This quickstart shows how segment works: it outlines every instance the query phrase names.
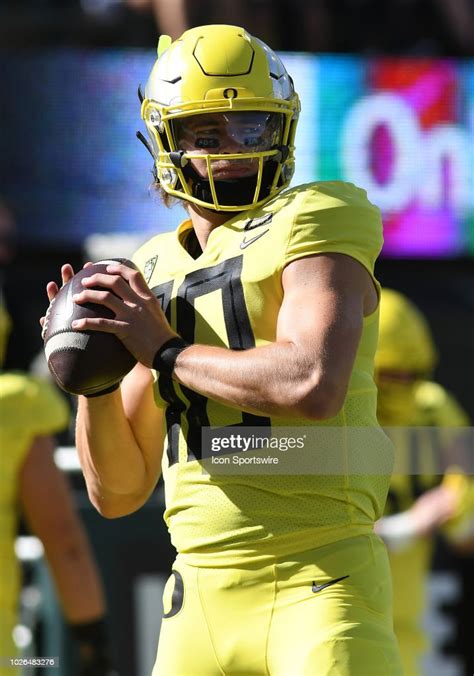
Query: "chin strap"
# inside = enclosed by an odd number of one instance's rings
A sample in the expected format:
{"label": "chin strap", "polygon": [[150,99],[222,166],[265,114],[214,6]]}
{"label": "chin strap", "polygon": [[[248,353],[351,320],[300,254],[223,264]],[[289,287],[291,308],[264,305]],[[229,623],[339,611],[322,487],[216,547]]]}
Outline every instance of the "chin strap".
{"label": "chin strap", "polygon": [[159,181],[158,180],[157,172],[156,168],[155,159],[152,149],[148,141],[144,135],[139,131],[136,132],[136,137],[140,140],[145,147],[153,158],[153,163],[152,172],[155,182]]}
{"label": "chin strap", "polygon": [[152,149],[148,141],[141,131],[136,131],[136,136],[141,142],[145,147],[153,158],[155,160]]}
{"label": "chin strap", "polygon": [[[153,158],[153,167],[152,171],[155,182],[158,180],[156,167],[155,162],[155,157],[151,145],[141,131],[137,131],[136,136],[139,140],[145,147]],[[140,103],[142,105],[144,99],[144,95],[141,88],[139,84],[137,92]]]}

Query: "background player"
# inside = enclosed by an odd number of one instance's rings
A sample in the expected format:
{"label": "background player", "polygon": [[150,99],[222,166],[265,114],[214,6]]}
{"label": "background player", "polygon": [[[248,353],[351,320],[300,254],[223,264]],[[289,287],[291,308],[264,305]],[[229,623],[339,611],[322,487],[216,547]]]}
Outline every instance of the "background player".
{"label": "background player", "polygon": [[[0,372],[0,561],[0,676],[10,676],[17,670],[7,666],[8,658],[16,657],[16,649],[13,639],[13,630],[16,625],[21,581],[20,565],[15,555],[14,545],[20,514],[24,517],[31,532],[41,540],[63,610],[79,649],[79,673],[83,676],[113,676],[104,619],[105,603],[100,579],[85,532],[75,510],[71,493],[64,476],[55,465],[53,454],[55,444],[53,435],[66,427],[69,419],[68,407],[64,399],[49,382],[18,372]],[[8,313],[0,300],[0,365],[3,361],[11,323]]]}
{"label": "background player", "polygon": [[[91,500],[103,515],[117,517],[140,508],[158,480],[162,458],[167,497],[166,518],[178,556],[163,599],[165,607],[155,674],[271,673],[276,674],[400,674],[399,657],[392,629],[390,579],[385,549],[371,528],[382,512],[389,477],[335,472],[283,476],[264,474],[224,476],[203,473],[201,464],[207,449],[201,438],[202,429],[214,426],[236,428],[305,426],[346,430],[350,426],[370,426],[378,456],[391,457],[391,447],[376,422],[376,391],[372,376],[378,317],[378,288],[372,269],[381,245],[381,216],[363,191],[348,183],[315,183],[283,193],[293,173],[293,142],[299,109],[298,97],[280,59],[264,44],[236,26],[206,26],[187,31],[177,43],[161,38],[158,58],[147,85],[141,111],[149,132],[157,179],[166,194],[185,201],[189,216],[175,232],[153,238],[134,256],[144,276],[123,266],[109,266],[108,274],[91,276],[75,301],[103,303],[115,312],[115,320],[80,320],[75,328],[115,332],[141,362],[115,391],[78,401],[77,442]],[[70,279],[72,268],[63,266],[63,281]],[[58,287],[50,282],[47,292],[52,299]],[[346,446],[335,449],[345,457]]]}
{"label": "background player", "polygon": [[[377,531],[388,545],[394,591],[394,621],[406,676],[421,674],[421,659],[428,646],[422,627],[423,615],[426,604],[426,586],[434,544],[433,535],[443,527],[444,534],[458,544],[465,543],[473,534],[468,531],[474,515],[474,487],[471,481],[450,465],[457,464],[455,455],[449,456],[454,450],[456,435],[452,432],[446,435],[446,427],[468,427],[469,418],[453,397],[440,385],[431,380],[437,359],[436,350],[431,332],[425,318],[411,301],[395,290],[383,289],[381,300],[379,341],[375,360],[378,389],[378,417],[394,439],[398,456],[398,470],[392,477],[385,515],[377,524]],[[447,471],[443,481],[443,461]]]}

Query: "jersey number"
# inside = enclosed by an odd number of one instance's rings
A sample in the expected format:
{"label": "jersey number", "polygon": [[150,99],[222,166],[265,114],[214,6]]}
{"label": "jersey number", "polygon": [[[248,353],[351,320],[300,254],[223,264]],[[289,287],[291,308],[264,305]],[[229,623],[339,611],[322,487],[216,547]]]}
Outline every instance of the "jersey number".
{"label": "jersey number", "polygon": [[[255,347],[255,340],[245,302],[241,278],[243,256],[239,255],[215,266],[191,272],[185,277],[176,294],[176,329],[183,339],[191,343],[195,340],[196,311],[195,306],[196,299],[215,291],[221,290],[224,317],[229,347],[236,350]],[[159,382],[160,395],[168,404],[166,411],[167,439],[167,453],[170,466],[179,461],[179,435],[184,414],[186,418],[188,431],[186,438],[188,451],[187,461],[197,460],[202,457],[201,429],[210,425],[207,413],[207,398],[191,389],[181,386],[187,401],[182,400],[171,377],[160,375]],[[171,302],[173,282],[169,281],[155,287],[151,290],[160,301],[168,320],[171,321]],[[242,422],[236,426],[267,426],[271,423],[268,418],[242,412]]]}

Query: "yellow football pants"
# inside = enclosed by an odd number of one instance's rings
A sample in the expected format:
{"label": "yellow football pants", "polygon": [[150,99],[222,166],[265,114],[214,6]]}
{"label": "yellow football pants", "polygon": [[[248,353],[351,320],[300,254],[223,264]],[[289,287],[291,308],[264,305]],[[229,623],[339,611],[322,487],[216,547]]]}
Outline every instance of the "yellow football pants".
{"label": "yellow football pants", "polygon": [[391,580],[385,547],[376,535],[363,535],[299,554],[266,566],[250,565],[238,568],[201,568],[185,565],[179,555],[164,591],[164,615],[153,676],[400,676],[402,672],[392,621]]}

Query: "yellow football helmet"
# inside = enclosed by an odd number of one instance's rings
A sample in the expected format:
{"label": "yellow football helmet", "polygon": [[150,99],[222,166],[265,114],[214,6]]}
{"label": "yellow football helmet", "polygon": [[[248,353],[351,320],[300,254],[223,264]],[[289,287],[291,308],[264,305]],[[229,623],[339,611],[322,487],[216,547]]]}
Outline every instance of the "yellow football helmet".
{"label": "yellow football helmet", "polygon": [[437,359],[437,353],[429,326],[423,315],[413,303],[399,292],[389,289],[383,289],[380,304],[380,321],[379,338],[375,361],[375,366],[377,371],[408,373],[416,374],[420,377],[428,377],[436,365]]}
{"label": "yellow football helmet", "polygon": [[4,362],[8,341],[12,327],[12,321],[4,303],[3,298],[0,291],[0,368],[2,367]]}
{"label": "yellow football helmet", "polygon": [[[250,35],[242,28],[226,25],[208,25],[187,30],[175,43],[167,36],[161,36],[158,47],[158,57],[145,88],[141,111],[151,142],[150,148],[154,159],[156,177],[163,189],[170,195],[216,211],[242,211],[261,205],[288,185],[294,172],[294,140],[300,105],[290,77],[278,56],[262,41]],[[227,147],[219,140],[225,137],[230,141]],[[217,119],[219,124],[216,132],[211,127]],[[222,173],[223,162],[230,171]]]}

